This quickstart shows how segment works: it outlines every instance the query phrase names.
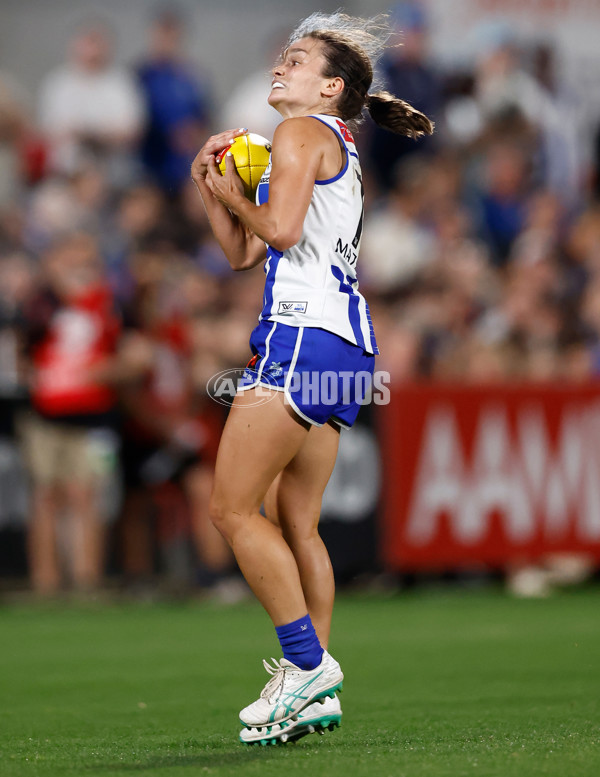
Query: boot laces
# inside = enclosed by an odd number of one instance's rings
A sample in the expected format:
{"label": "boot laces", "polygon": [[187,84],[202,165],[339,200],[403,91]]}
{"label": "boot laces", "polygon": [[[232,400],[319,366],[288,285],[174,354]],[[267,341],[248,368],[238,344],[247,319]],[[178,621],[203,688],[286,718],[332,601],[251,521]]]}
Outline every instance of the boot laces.
{"label": "boot laces", "polygon": [[272,676],[265,686],[260,695],[261,697],[267,699],[269,702],[273,697],[280,695],[283,689],[286,668],[281,666],[280,662],[273,658],[271,658],[273,665],[270,665],[267,660],[263,660],[263,665],[266,671]]}

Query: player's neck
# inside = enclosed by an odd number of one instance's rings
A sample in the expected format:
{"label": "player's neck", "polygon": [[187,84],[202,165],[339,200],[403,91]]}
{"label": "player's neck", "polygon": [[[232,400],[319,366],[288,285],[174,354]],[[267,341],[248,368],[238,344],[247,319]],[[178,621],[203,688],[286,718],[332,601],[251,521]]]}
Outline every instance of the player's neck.
{"label": "player's neck", "polygon": [[320,102],[310,107],[290,106],[283,105],[276,108],[283,118],[283,119],[294,118],[318,114],[333,115],[337,115],[330,105]]}

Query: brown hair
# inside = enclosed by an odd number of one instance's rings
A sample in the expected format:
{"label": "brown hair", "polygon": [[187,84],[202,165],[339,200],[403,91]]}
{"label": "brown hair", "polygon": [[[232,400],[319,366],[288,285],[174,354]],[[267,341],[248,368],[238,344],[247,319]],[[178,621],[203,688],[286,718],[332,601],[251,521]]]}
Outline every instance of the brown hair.
{"label": "brown hair", "polygon": [[392,132],[414,138],[433,133],[434,124],[428,117],[405,101],[398,98],[386,91],[378,91],[370,95],[368,91],[373,81],[373,69],[370,58],[362,46],[335,30],[316,30],[307,32],[307,36],[322,42],[326,64],[324,77],[341,77],[345,85],[338,102],[337,107],[342,119],[350,121],[359,119],[365,107],[376,124]]}

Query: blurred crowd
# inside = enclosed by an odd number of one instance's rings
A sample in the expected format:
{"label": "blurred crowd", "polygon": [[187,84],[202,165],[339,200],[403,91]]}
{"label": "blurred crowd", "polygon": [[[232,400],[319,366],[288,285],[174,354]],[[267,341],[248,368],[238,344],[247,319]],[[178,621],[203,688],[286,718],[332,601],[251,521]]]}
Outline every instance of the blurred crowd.
{"label": "blurred crowd", "polygon": [[[266,104],[248,120],[247,94],[267,94],[268,77],[258,72],[223,105],[215,105],[210,75],[186,58],[185,20],[167,10],[149,22],[146,54],[128,67],[115,64],[115,32],[95,20],[73,33],[64,61],[40,83],[35,111],[29,109],[15,73],[0,73],[0,486],[0,528],[22,513],[27,516],[27,555],[31,584],[39,594],[51,595],[68,585],[84,591],[99,588],[108,568],[119,571],[126,585],[142,590],[158,569],[168,570],[171,581],[235,597],[240,589],[229,550],[207,519],[207,502],[224,409],[206,396],[206,380],[220,370],[243,365],[249,359],[247,340],[259,313],[264,275],[260,269],[233,274],[212,236],[189,173],[191,161],[209,133],[233,123],[267,135],[278,117]],[[430,51],[427,18],[419,5],[401,2],[391,13],[404,45],[389,49],[378,74],[383,85],[429,115],[437,125],[433,138],[416,142],[390,135],[365,122],[357,131],[368,199],[358,277],[369,300],[380,351],[379,369],[389,370],[393,381],[589,381],[600,371],[600,214],[597,140],[575,93],[559,81],[555,50],[546,43],[523,45],[511,28],[499,23],[480,29],[476,54],[467,68],[441,72]]]}

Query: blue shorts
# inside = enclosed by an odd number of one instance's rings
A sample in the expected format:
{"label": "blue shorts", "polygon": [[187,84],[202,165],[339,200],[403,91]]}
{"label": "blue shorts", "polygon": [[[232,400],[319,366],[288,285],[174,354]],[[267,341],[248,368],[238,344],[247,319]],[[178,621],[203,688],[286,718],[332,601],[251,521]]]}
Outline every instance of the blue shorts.
{"label": "blue shorts", "polygon": [[252,332],[250,344],[254,356],[237,385],[237,391],[243,391],[260,385],[284,392],[286,399],[297,414],[312,425],[321,426],[330,420],[344,428],[351,428],[360,409],[370,398],[375,357],[361,348],[326,330],[310,327],[295,327],[263,319]]}

